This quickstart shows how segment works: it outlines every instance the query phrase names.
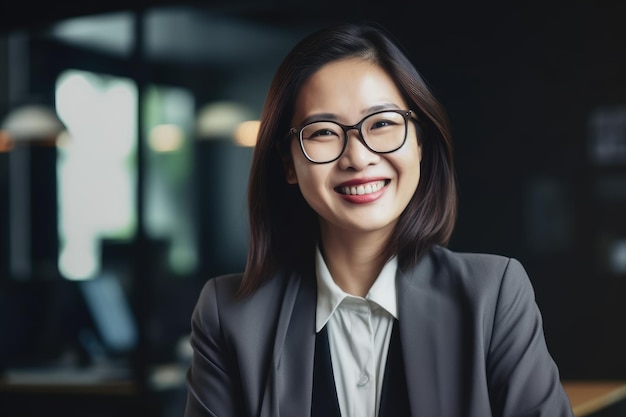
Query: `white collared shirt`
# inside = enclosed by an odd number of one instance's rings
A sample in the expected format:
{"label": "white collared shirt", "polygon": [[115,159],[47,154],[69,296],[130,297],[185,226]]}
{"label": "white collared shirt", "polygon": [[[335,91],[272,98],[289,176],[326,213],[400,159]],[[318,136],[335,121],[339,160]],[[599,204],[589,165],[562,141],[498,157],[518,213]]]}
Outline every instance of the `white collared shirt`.
{"label": "white collared shirt", "polygon": [[334,281],[318,248],[316,256],[317,297],[316,320],[316,332],[327,326],[333,371],[339,404],[342,417],[374,417],[378,416],[385,367],[394,318],[398,319],[395,278],[397,267],[397,258],[393,257],[384,266],[365,298],[351,295],[343,291]]}

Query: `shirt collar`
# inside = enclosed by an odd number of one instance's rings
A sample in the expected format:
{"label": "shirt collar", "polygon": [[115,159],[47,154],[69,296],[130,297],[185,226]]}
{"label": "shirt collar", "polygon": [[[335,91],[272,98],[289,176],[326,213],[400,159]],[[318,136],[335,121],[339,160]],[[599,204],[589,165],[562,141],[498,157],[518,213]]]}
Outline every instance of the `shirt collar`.
{"label": "shirt collar", "polygon": [[[316,332],[318,332],[324,327],[336,309],[346,297],[354,297],[344,291],[334,282],[318,246],[316,253],[317,304],[316,313]],[[366,299],[374,302],[384,309],[395,318],[398,319],[397,308],[396,283],[395,277],[397,269],[397,257],[394,256],[385,264],[374,283],[365,297]]]}

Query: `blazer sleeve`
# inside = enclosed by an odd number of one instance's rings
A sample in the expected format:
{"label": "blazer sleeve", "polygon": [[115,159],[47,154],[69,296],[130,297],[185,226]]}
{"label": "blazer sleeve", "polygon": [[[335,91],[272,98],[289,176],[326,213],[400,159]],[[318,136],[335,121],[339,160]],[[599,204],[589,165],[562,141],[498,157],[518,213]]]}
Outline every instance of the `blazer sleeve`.
{"label": "blazer sleeve", "polygon": [[569,400],[561,384],[558,369],[546,346],[541,315],[535,301],[535,295],[530,281],[522,265],[516,259],[510,259],[502,277],[496,305],[493,327],[488,354],[487,369],[491,402],[494,416],[511,417],[531,416],[536,417],[572,417],[573,414]]}
{"label": "blazer sleeve", "polygon": [[201,293],[192,315],[191,326],[191,337],[190,342],[193,349],[193,354],[190,366],[187,372],[187,399],[184,417],[232,417],[244,415],[241,406],[240,384],[236,379],[238,374],[236,362],[229,353],[223,334],[220,314],[218,294],[216,288],[217,279],[210,279]]}

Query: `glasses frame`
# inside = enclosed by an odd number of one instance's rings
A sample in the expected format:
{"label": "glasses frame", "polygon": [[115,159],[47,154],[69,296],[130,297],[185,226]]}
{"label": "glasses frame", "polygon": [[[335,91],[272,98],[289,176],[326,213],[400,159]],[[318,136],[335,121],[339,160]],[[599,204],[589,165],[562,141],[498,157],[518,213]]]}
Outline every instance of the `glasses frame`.
{"label": "glasses frame", "polygon": [[[297,136],[301,150],[306,159],[311,162],[317,164],[324,164],[333,162],[339,159],[345,151],[348,141],[348,131],[357,129],[359,141],[370,151],[377,154],[388,154],[396,151],[402,147],[406,142],[408,134],[408,123],[409,119],[417,122],[415,113],[411,110],[387,109],[389,110],[381,110],[370,114],[366,116],[357,123],[353,125],[345,125],[333,120],[316,120],[299,127],[292,127],[289,131],[289,136]],[[370,147],[364,139],[361,129],[365,120],[375,115],[390,112],[399,114],[404,117],[405,129],[404,137],[400,145],[393,149],[388,151],[378,151]],[[344,132],[342,148],[338,156],[328,161],[320,162],[312,159],[305,151],[303,142],[302,133],[304,129],[312,124],[321,122],[326,122],[333,123],[341,128]]]}

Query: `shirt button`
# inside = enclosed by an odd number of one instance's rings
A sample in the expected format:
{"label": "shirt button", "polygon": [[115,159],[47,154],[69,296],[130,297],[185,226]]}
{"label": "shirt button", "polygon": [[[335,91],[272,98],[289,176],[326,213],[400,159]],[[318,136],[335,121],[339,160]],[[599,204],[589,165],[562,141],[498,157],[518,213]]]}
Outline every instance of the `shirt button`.
{"label": "shirt button", "polygon": [[366,372],[362,372],[360,376],[357,385],[358,387],[362,387],[368,384],[369,380],[369,377],[367,373]]}

